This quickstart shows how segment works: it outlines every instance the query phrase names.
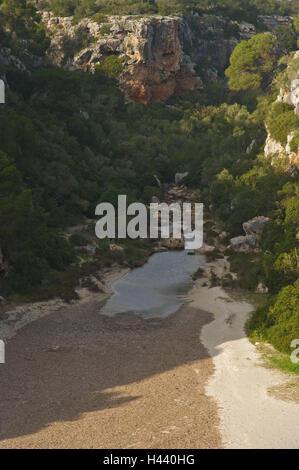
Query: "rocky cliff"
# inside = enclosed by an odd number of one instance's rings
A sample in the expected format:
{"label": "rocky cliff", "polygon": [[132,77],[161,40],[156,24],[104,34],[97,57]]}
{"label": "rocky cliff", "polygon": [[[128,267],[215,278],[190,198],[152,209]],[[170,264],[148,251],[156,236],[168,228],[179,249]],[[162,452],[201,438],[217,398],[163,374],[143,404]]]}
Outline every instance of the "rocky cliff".
{"label": "rocky cliff", "polygon": [[[86,18],[73,26],[71,17],[55,17],[46,11],[43,15],[43,20],[50,31],[52,39],[48,54],[53,63],[69,68],[93,72],[97,64],[101,64],[108,56],[115,55],[121,60],[123,66],[119,78],[119,82],[128,99],[139,102],[162,101],[179,92],[198,89],[202,86],[202,79],[217,80],[227,66],[233,49],[240,40],[248,39],[257,33],[255,26],[245,23],[238,23],[219,17],[195,14],[188,17],[141,17],[127,16],[123,17],[107,16],[99,23]],[[267,27],[271,29],[288,22],[288,18],[271,17],[271,23]],[[261,16],[260,21],[265,26],[265,20]]]}
{"label": "rocky cliff", "polygon": [[[86,71],[92,71],[110,55],[115,55],[121,59],[123,66],[122,72],[119,77],[120,85],[128,98],[134,101],[145,103],[164,100],[176,93],[186,90],[194,90],[202,86],[201,79],[197,76],[189,57],[184,53],[182,45],[184,40],[184,22],[179,18],[160,17],[133,19],[129,17],[107,17],[107,22],[99,24],[89,20],[82,20],[78,25],[73,26],[70,18],[56,18],[44,13],[44,19],[53,34],[53,38],[49,51],[49,55],[55,64]],[[90,43],[86,47],[80,48],[79,36]],[[79,51],[65,47],[71,39],[74,48],[78,47]]]}
{"label": "rocky cliff", "polygon": [[291,143],[294,138],[295,134],[296,133],[292,132],[288,135],[287,144],[284,146],[279,142],[272,138],[270,133],[268,131],[268,134],[264,150],[266,157],[276,157],[274,156],[283,157],[288,156],[292,165],[299,161],[299,149],[296,153],[291,150]]}
{"label": "rocky cliff", "polygon": [[[278,97],[278,101],[281,101],[286,103],[292,106],[294,106],[295,113],[299,116],[299,68],[297,68],[292,72],[292,76],[288,85],[288,89],[281,89],[280,94]],[[299,64],[299,53],[298,51],[295,55],[293,60],[298,62],[298,66]]]}
{"label": "rocky cliff", "polygon": [[[294,56],[288,67],[287,75],[288,77],[287,83],[280,90],[280,92],[277,98],[277,102],[282,102],[294,107],[294,112],[299,118],[299,51]],[[268,129],[268,134],[264,150],[266,156],[277,156],[281,157],[288,156],[292,165],[299,162],[299,151],[298,146],[295,152],[293,143],[296,135],[298,134],[298,130],[293,130],[288,134],[286,145],[283,145],[272,137]]]}

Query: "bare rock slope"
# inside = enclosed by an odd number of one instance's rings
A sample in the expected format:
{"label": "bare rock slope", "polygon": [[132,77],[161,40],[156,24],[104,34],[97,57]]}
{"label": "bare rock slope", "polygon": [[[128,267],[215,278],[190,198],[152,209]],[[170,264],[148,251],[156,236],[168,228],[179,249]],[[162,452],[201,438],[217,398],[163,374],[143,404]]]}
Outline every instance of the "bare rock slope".
{"label": "bare rock slope", "polygon": [[[228,64],[231,53],[240,40],[249,39],[256,34],[255,26],[244,22],[239,23],[220,17],[194,14],[187,17],[177,16],[168,17],[156,16],[139,17],[135,16],[104,16],[99,23],[87,17],[74,25],[71,17],[54,17],[52,13],[43,12],[43,20],[51,34],[52,40],[47,54],[53,63],[67,68],[93,72],[98,64],[102,64],[109,56],[114,55],[120,60],[122,70],[119,76],[119,82],[128,99],[146,104],[152,101],[162,101],[183,91],[192,91],[202,87],[202,78],[216,82]],[[272,22],[267,26],[261,17],[264,27],[272,29],[289,21],[288,18],[272,17]]]}

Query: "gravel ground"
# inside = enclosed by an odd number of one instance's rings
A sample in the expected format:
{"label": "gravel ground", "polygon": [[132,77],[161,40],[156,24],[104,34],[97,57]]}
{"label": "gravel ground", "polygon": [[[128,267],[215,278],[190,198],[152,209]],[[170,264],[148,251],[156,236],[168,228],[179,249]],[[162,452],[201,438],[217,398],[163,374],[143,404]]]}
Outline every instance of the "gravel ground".
{"label": "gravel ground", "polygon": [[212,315],[186,305],[167,319],[146,321],[127,314],[112,319],[98,314],[101,304],[94,300],[67,307],[36,320],[20,330],[6,345],[6,364],[0,366],[0,448],[202,448],[218,448],[222,446],[218,429],[219,421],[216,402],[205,394],[205,387],[214,370],[213,362],[199,340],[202,327],[213,319]]}

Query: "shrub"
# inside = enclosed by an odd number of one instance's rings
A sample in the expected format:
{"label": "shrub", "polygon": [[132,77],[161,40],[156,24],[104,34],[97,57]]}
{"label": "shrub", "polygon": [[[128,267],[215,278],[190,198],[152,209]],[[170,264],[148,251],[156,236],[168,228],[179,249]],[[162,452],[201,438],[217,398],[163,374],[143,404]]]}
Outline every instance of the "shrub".
{"label": "shrub", "polygon": [[106,23],[108,20],[106,16],[107,15],[105,15],[101,13],[97,13],[92,16],[92,20],[100,24]]}
{"label": "shrub", "polygon": [[150,186],[148,185],[144,187],[143,195],[143,199],[145,203],[150,203],[153,196],[155,196],[159,198],[161,197],[161,189],[155,186]]}
{"label": "shrub", "polygon": [[273,138],[280,143],[285,146],[287,144],[288,136],[294,129],[299,127],[299,120],[294,111],[293,107],[281,102],[277,102],[272,105],[272,108],[270,114],[268,117],[267,122],[272,139]]}
{"label": "shrub", "polygon": [[296,44],[297,42],[296,38],[296,34],[291,26],[280,26],[275,30],[275,35],[277,39],[277,46],[281,49],[283,53],[288,53],[296,49]]}
{"label": "shrub", "polygon": [[103,62],[99,65],[96,66],[96,70],[101,72],[105,76],[109,78],[116,79],[118,78],[121,73],[123,69],[124,59],[119,57],[115,55],[111,55],[107,57],[106,57]]}
{"label": "shrub", "polygon": [[227,22],[224,29],[224,36],[227,38],[234,37],[239,38],[240,36],[240,32],[239,25],[236,23],[231,22]]}
{"label": "shrub", "polygon": [[109,35],[111,31],[111,27],[107,25],[105,25],[101,28],[100,33],[101,35],[106,36],[104,35]]}
{"label": "shrub", "polygon": [[85,235],[81,233],[75,233],[71,235],[70,239],[70,243],[74,246],[84,246],[88,244],[88,240],[86,236],[87,235]]}
{"label": "shrub", "polygon": [[299,35],[299,15],[297,15],[293,20],[293,26],[297,34],[298,33]]}
{"label": "shrub", "polygon": [[298,153],[299,145],[299,131],[298,129],[295,133],[290,145],[291,151],[295,153]]}
{"label": "shrub", "polygon": [[51,11],[57,16],[69,16],[73,15],[75,9],[76,3],[74,0],[52,0],[51,3]]}
{"label": "shrub", "polygon": [[273,306],[268,309],[267,316],[267,320],[266,324],[267,328],[266,335],[267,339],[280,351],[288,353],[291,352],[290,344],[294,339],[299,338],[299,280],[292,285],[283,288],[278,295]]}
{"label": "shrub", "polygon": [[270,341],[279,351],[289,353],[292,351],[290,347],[291,343],[294,339],[299,338],[299,279],[293,284],[282,289],[277,296],[271,299],[266,306],[256,311],[248,324],[248,328],[251,336],[259,336],[266,340]]}

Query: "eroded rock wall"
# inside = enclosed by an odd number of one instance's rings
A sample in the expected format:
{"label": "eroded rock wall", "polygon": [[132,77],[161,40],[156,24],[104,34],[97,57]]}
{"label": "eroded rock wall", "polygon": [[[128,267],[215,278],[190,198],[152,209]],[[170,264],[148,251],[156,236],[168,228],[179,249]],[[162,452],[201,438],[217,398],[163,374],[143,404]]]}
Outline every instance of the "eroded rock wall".
{"label": "eroded rock wall", "polygon": [[[53,64],[69,68],[92,72],[97,64],[101,63],[111,54],[118,56],[122,60],[123,70],[119,77],[119,82],[128,99],[139,102],[161,101],[183,91],[194,90],[202,87],[202,79],[217,81],[228,65],[231,53],[240,40],[249,39],[257,33],[255,27],[247,23],[237,23],[221,17],[194,14],[187,17],[160,17],[108,16],[103,23],[97,23],[89,19],[82,19],[78,25],[72,25],[72,18],[54,17],[51,13],[43,13],[43,19],[52,36],[51,45],[47,53]],[[280,24],[274,19],[274,26]]]}
{"label": "eroded rock wall", "polygon": [[[295,135],[295,131],[290,132],[287,138],[287,144],[284,146],[279,142],[272,138],[272,137],[268,129],[268,135],[265,146],[264,151],[267,157],[275,156],[282,157],[287,156],[292,164],[299,164],[299,149],[297,149],[297,152],[292,151],[292,142]],[[277,102],[282,102],[294,107],[294,111],[298,117],[299,115],[299,70],[296,66],[291,75],[291,79],[289,81],[286,88],[282,88],[277,98]],[[293,57],[294,63],[298,61],[299,57],[299,50]]]}
{"label": "eroded rock wall", "polygon": [[[145,103],[164,100],[176,93],[187,90],[194,90],[202,86],[201,80],[196,74],[188,56],[183,52],[184,21],[180,18],[157,17],[151,18],[117,17],[108,17],[106,23],[98,24],[85,18],[76,26],[72,25],[71,18],[56,18],[46,12],[43,17],[53,36],[52,42],[48,53],[54,64],[87,71],[93,71],[96,65],[112,54],[116,55],[123,60],[123,70],[119,78],[120,85],[128,98],[134,101]],[[76,41],[80,35],[91,43],[79,50],[70,51],[66,45],[72,42],[76,47],[80,46]]]}

